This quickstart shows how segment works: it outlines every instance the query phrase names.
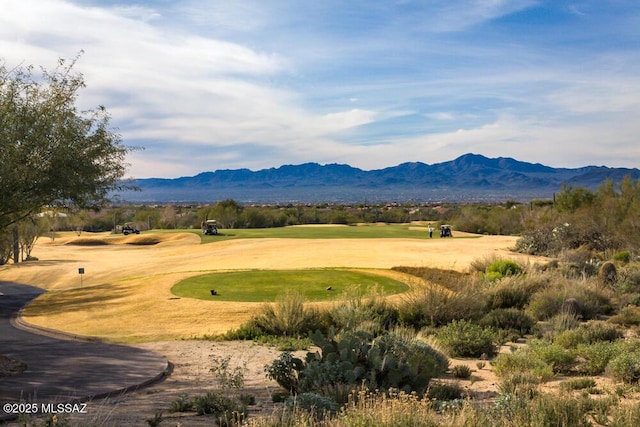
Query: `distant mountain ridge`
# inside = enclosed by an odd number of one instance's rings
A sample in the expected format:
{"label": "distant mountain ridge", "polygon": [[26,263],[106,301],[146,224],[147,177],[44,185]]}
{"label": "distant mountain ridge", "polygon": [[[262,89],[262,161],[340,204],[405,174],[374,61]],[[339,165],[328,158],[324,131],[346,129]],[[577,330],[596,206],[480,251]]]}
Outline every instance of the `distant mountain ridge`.
{"label": "distant mountain ridge", "polygon": [[403,202],[531,200],[537,198],[550,198],[563,184],[594,189],[608,178],[618,182],[628,175],[635,179],[640,179],[640,169],[614,168],[599,166],[587,166],[579,168],[555,168],[536,163],[528,163],[506,157],[488,158],[482,155],[469,153],[450,161],[430,165],[422,162],[410,162],[387,168],[367,171],[344,164],[330,164],[306,163],[252,171],[248,169],[225,169],[201,173],[195,176],[170,179],[154,178],[133,180],[131,184],[140,188],[141,192],[126,192],[119,195],[121,199],[132,202],[196,202],[205,203],[230,198],[247,203],[294,203],[341,202],[346,203],[367,201],[376,202]]}

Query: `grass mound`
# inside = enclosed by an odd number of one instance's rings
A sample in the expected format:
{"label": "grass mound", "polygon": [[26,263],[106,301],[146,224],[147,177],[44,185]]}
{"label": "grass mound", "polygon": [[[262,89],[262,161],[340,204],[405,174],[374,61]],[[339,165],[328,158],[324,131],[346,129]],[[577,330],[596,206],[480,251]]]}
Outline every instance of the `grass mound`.
{"label": "grass mound", "polygon": [[262,270],[206,274],[185,279],[172,287],[172,293],[181,297],[220,301],[255,302],[272,302],[286,290],[297,290],[301,292],[307,301],[329,301],[339,299],[349,288],[360,287],[361,291],[366,292],[375,288],[381,293],[389,295],[407,291],[409,288],[406,284],[394,279],[376,274],[357,271],[326,269],[318,270]]}

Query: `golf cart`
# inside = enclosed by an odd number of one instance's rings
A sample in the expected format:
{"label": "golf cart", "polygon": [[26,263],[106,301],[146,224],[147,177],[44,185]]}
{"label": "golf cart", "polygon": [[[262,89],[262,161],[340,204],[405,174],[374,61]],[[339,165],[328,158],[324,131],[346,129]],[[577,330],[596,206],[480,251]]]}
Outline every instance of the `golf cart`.
{"label": "golf cart", "polygon": [[140,234],[140,230],[132,225],[131,223],[126,223],[122,228],[122,232],[125,236],[131,234]]}
{"label": "golf cart", "polygon": [[202,231],[204,235],[217,235],[218,233],[217,221],[215,220],[206,220],[202,222]]}

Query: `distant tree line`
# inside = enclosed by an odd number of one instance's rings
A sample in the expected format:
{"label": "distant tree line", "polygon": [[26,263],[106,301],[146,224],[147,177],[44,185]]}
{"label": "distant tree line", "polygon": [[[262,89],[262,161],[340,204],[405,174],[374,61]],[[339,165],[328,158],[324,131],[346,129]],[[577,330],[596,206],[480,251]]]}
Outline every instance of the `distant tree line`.
{"label": "distant tree line", "polygon": [[555,195],[553,203],[529,211],[522,218],[522,230],[517,249],[525,253],[555,256],[564,251],[581,249],[586,252],[590,251],[601,252],[609,250],[628,250],[637,251],[640,244],[640,180],[634,180],[630,177],[625,177],[621,182],[615,183],[611,180],[607,180],[595,191],[582,188],[576,188],[566,185]]}

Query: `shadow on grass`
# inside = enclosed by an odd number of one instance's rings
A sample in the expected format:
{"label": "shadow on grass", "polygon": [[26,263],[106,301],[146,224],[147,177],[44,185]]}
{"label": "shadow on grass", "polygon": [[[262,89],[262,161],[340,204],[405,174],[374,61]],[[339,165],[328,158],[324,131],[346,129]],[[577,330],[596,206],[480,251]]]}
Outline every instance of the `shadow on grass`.
{"label": "shadow on grass", "polygon": [[32,316],[47,315],[52,315],[77,311],[89,311],[95,309],[102,309],[105,305],[115,303],[116,300],[126,297],[132,294],[133,290],[119,288],[111,284],[105,284],[88,287],[59,291],[51,291],[46,293],[26,307],[25,314]]}

